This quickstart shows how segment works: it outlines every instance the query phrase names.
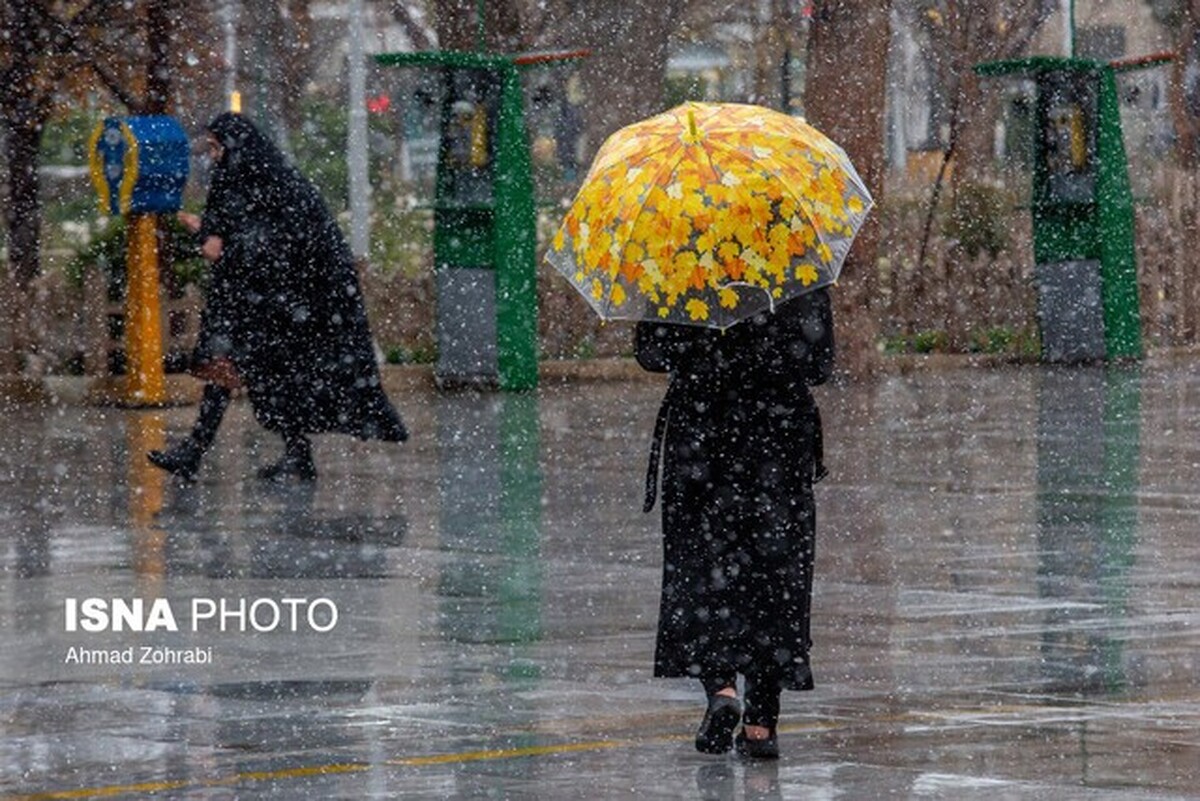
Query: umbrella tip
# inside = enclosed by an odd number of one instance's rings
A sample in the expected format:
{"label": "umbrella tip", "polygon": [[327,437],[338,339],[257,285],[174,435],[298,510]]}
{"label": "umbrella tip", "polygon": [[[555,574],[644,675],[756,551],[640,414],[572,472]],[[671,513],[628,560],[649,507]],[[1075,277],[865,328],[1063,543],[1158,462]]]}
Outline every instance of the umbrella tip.
{"label": "umbrella tip", "polygon": [[698,140],[699,136],[695,121],[693,110],[689,106],[687,113],[689,131],[691,136],[694,140]]}

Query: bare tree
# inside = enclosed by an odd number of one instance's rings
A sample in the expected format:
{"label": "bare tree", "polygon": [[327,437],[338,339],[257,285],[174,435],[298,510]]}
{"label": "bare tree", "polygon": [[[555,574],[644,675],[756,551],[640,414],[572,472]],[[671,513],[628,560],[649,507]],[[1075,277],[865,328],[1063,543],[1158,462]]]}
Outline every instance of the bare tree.
{"label": "bare tree", "polygon": [[642,0],[599,0],[586,4],[577,4],[573,13],[558,29],[560,39],[555,46],[584,46],[592,50],[587,67],[581,74],[587,98],[585,128],[586,143],[585,164],[608,135],[627,124],[663,110],[663,94],[669,43],[684,5],[683,0],[661,0],[650,12]]}
{"label": "bare tree", "polygon": [[12,347],[5,358],[4,371],[14,372],[19,368],[17,352],[33,353],[39,337],[24,317],[31,307],[28,298],[30,284],[41,272],[40,148],[44,129],[57,111],[100,89],[134,114],[161,113],[169,109],[173,98],[172,80],[178,55],[173,33],[180,15],[179,0],[146,0],[140,3],[116,3],[94,0],[65,4],[48,0],[5,0],[0,6],[0,127],[4,138],[6,199],[4,220],[7,232],[8,270],[4,278],[13,296]]}
{"label": "bare tree", "polygon": [[983,62],[1012,57],[1025,53],[1038,30],[1057,9],[1056,0],[1007,0],[999,4],[993,0],[909,0],[902,4],[903,11],[926,32],[932,52],[941,54],[935,61],[939,83],[949,100],[946,122],[948,132],[926,219],[918,264],[924,263],[933,220],[949,165],[953,161],[957,166],[953,178],[955,182],[976,182],[991,163],[991,115],[986,112],[979,79],[974,72],[974,66]]}
{"label": "bare tree", "polygon": [[5,210],[11,272],[21,290],[40,273],[39,153],[43,129],[57,108],[86,92],[100,88],[135,114],[158,113],[168,108],[172,97],[171,78],[176,66],[172,61],[172,28],[178,16],[177,0],[149,0],[136,6],[92,0],[67,6],[48,0],[6,0],[0,8],[3,37],[0,52],[0,125],[4,134],[8,192]]}
{"label": "bare tree", "polygon": [[[808,120],[843,147],[876,200],[882,197],[884,169],[884,103],[889,24],[888,2],[879,0],[822,0],[815,5],[808,50],[805,107]],[[843,278],[836,293],[839,350],[845,370],[858,377],[874,371],[877,361],[875,348],[880,326],[870,308],[879,283],[877,261],[879,234],[877,215],[872,215],[861,231],[843,269]]]}
{"label": "bare tree", "polygon": [[518,0],[493,0],[483,3],[473,0],[434,0],[432,6],[434,23],[441,49],[467,51],[479,49],[497,53],[512,53],[520,51],[528,45],[527,31],[523,23],[529,3],[523,3]]}
{"label": "bare tree", "polygon": [[1176,135],[1176,154],[1182,168],[1193,172],[1200,164],[1200,0],[1147,0],[1157,21],[1174,33],[1175,60],[1171,70],[1169,94],[1173,123]]}
{"label": "bare tree", "polygon": [[[588,49],[592,52],[582,76],[587,97],[585,129],[587,159],[608,135],[624,125],[662,110],[663,88],[670,39],[687,4],[682,0],[664,0],[650,9],[643,0],[595,0],[586,4],[563,0],[495,0],[485,3],[484,48],[493,52],[514,52],[533,49]],[[475,49],[479,25],[477,0],[431,0],[440,49]]]}

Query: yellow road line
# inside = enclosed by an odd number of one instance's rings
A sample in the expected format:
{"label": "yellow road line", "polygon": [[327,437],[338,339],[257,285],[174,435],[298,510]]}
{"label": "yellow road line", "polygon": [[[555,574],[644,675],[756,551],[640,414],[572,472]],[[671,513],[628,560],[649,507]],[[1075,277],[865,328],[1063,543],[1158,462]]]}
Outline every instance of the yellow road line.
{"label": "yellow road line", "polygon": [[607,749],[633,745],[633,740],[601,740],[588,742],[540,746],[533,746],[509,749],[495,749],[458,753],[452,753],[419,757],[410,757],[387,760],[384,764],[395,766],[423,766],[518,758]]}
{"label": "yellow road line", "polygon": [[67,799],[100,798],[133,794],[161,792],[171,790],[227,786],[241,783],[296,778],[318,775],[329,775],[359,772],[370,770],[372,766],[366,763],[344,763],[299,767],[268,771],[245,772],[217,778],[167,781],[41,792],[27,795],[8,797],[7,801],[61,801]]}

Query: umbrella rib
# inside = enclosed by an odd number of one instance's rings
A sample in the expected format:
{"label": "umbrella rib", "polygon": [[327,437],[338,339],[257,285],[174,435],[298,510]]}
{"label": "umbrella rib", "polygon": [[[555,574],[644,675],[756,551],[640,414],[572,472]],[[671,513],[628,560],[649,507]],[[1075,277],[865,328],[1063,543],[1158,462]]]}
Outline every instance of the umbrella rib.
{"label": "umbrella rib", "polygon": [[[635,152],[634,156],[637,160],[627,157],[621,159],[619,163],[624,165],[628,169],[632,169],[641,165],[660,153],[661,151],[666,150],[678,144],[677,141],[666,140],[652,147],[639,151]],[[604,172],[618,165],[601,162],[599,171]]]}
{"label": "umbrella rib", "polygon": [[[650,192],[648,188],[658,183],[658,179],[661,175],[673,173],[687,156],[688,150],[684,146],[679,152],[676,158],[669,162],[664,162],[659,169],[653,172],[650,180],[646,182],[647,190],[636,211],[629,219],[633,226],[646,210]],[[611,288],[605,303],[605,312],[600,316],[609,319],[606,315],[611,304]],[[613,283],[618,279],[614,278]]]}
{"label": "umbrella rib", "polygon": [[665,173],[673,173],[688,153],[684,148],[674,161],[664,163],[660,169],[654,172],[650,180],[646,182],[647,190],[638,207],[636,212],[629,218],[632,225],[636,225],[637,221],[645,211],[648,202],[650,191],[650,187],[658,183],[658,178]]}

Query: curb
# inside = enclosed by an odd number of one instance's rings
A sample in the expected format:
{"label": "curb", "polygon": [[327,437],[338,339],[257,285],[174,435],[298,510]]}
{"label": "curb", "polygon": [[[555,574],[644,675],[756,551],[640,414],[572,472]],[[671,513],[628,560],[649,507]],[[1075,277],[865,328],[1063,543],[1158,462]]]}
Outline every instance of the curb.
{"label": "curb", "polygon": [[[119,379],[111,377],[48,376],[41,379],[0,375],[0,407],[42,404],[124,406],[119,394]],[[594,382],[625,382],[664,383],[665,375],[644,371],[632,357],[577,360],[549,360],[539,363],[539,387],[547,387]],[[970,369],[996,369],[1040,366],[1041,362],[1000,354],[903,354],[881,357],[875,378],[919,372]],[[385,392],[405,392],[436,390],[437,386],[433,365],[384,365],[379,366]],[[203,385],[200,380],[185,374],[170,374],[167,378],[167,400],[162,406],[192,405],[198,402]],[[1200,360],[1200,346],[1179,346],[1148,351],[1143,360],[1131,363],[1146,366],[1166,366]],[[1071,369],[1071,365],[1061,365],[1062,369]]]}

